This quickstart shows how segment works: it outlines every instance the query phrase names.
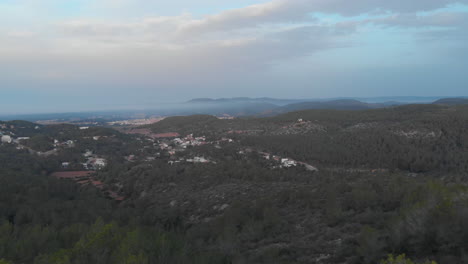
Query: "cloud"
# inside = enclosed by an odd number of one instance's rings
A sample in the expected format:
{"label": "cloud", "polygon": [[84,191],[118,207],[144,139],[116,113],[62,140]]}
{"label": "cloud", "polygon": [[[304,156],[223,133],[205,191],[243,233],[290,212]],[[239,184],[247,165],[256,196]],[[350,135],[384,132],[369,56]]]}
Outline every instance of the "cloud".
{"label": "cloud", "polygon": [[426,15],[419,15],[414,13],[408,14],[397,14],[384,17],[366,20],[365,22],[380,25],[398,27],[407,28],[430,27],[456,27],[463,26],[468,24],[468,12],[439,12],[435,13]]}
{"label": "cloud", "polygon": [[[1,78],[18,87],[24,86],[47,90],[88,90],[125,89],[131,88],[140,91],[150,91],[169,87],[176,91],[187,91],[190,87],[212,92],[220,87],[231,88],[234,84],[259,83],[267,87],[278,85],[272,80],[271,69],[276,65],[289,65],[291,73],[301,66],[304,72],[315,71],[323,65],[329,65],[329,71],[337,70],[347,58],[333,55],[335,50],[358,50],[365,55],[368,44],[366,40],[374,31],[385,32],[390,28],[396,32],[410,29],[417,38],[449,39],[453,41],[467,35],[467,12],[440,10],[451,4],[468,2],[468,0],[354,0],[276,0],[204,15],[187,12],[172,16],[150,15],[142,9],[148,1],[134,0],[109,1],[98,0],[86,5],[124,11],[128,8],[140,8],[141,15],[131,18],[119,16],[95,16],[77,15],[60,17],[45,21],[38,15],[36,24],[16,28],[9,25],[0,25],[0,62]],[[24,6],[35,6],[41,3],[37,0],[19,1]],[[45,0],[44,5],[58,5],[59,1]],[[427,43],[422,41],[416,44],[422,51]],[[359,67],[360,61],[353,61],[347,63]],[[320,60],[312,55],[325,54]],[[322,14],[339,14],[328,17]],[[377,26],[368,30],[370,24]],[[298,62],[307,58],[307,63]],[[161,6],[163,2],[153,1]],[[432,11],[421,15],[422,11]],[[379,51],[380,47],[372,47]],[[393,41],[389,38],[384,41]]]}
{"label": "cloud", "polygon": [[398,13],[408,13],[413,12],[428,11],[445,7],[451,4],[462,3],[468,3],[468,0],[410,0],[412,1],[404,0],[394,0],[390,1],[386,0],[359,0],[355,1],[339,0],[299,0],[300,3],[310,10],[318,12],[333,13],[338,13],[344,15],[357,15],[365,13],[380,12],[388,11]]}

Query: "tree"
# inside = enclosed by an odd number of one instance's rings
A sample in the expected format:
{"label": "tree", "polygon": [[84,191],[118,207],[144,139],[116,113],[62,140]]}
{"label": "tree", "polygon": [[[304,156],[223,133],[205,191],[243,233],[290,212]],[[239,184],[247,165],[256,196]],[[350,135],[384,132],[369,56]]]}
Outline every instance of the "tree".
{"label": "tree", "polygon": [[396,257],[392,255],[389,255],[387,259],[381,261],[381,264],[438,264],[434,261],[428,261],[421,263],[416,263],[411,260],[407,258],[406,258],[405,254],[403,254]]}

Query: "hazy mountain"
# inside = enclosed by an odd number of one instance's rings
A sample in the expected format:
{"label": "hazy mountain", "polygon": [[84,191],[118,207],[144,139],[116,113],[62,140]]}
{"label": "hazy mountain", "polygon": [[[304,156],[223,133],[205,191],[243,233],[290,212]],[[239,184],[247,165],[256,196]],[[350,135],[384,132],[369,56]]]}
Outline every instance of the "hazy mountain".
{"label": "hazy mountain", "polygon": [[440,99],[443,97],[384,97],[362,98],[341,98],[319,99],[283,99],[263,97],[259,98],[238,97],[234,98],[221,98],[217,99],[209,98],[198,98],[182,103],[162,104],[156,104],[148,109],[132,110],[98,111],[71,113],[30,114],[14,115],[0,115],[0,120],[13,120],[18,119],[31,121],[48,120],[55,120],[61,122],[94,122],[103,123],[117,120],[143,118],[153,116],[207,115],[226,116],[261,116],[274,115],[294,111],[314,109],[357,110],[373,109],[414,103],[419,104],[425,103],[429,104],[433,102],[436,104],[465,104],[468,99],[464,98],[452,98]]}
{"label": "hazy mountain", "polygon": [[337,100],[321,102],[317,101],[313,102],[306,102],[291,104],[274,109],[271,111],[262,113],[268,115],[273,115],[290,112],[296,111],[307,110],[321,109],[336,110],[365,110],[370,109],[383,108],[389,106],[386,104],[373,104],[365,103],[360,101],[348,99],[341,100]]}
{"label": "hazy mountain", "polygon": [[353,99],[369,103],[379,103],[394,102],[398,102],[399,104],[430,103],[443,98],[445,97],[441,96],[434,96],[430,97],[418,96],[385,96],[381,97],[365,97],[343,98],[340,99]]}
{"label": "hazy mountain", "polygon": [[395,105],[405,104],[398,102],[374,103],[367,103],[352,99],[325,100],[321,99],[285,99],[263,98],[252,98],[240,97],[238,98],[222,98],[218,99],[204,98],[200,98],[191,100],[186,103],[187,111],[191,111],[196,114],[215,114],[213,115],[227,114],[235,116],[256,115],[274,115],[294,111],[313,109],[355,110],[361,110],[379,108]]}
{"label": "hazy mountain", "polygon": [[443,98],[445,99],[441,99],[434,102],[434,104],[452,105],[455,105],[468,104],[468,99],[466,98]]}
{"label": "hazy mountain", "polygon": [[309,101],[313,101],[313,99],[281,99],[264,97],[260,98],[237,97],[233,98],[221,98],[217,99],[207,98],[199,98],[193,99],[187,102],[187,104],[217,104],[234,103],[239,104],[237,103],[245,104],[243,103],[267,104],[271,104],[281,106],[289,104]]}

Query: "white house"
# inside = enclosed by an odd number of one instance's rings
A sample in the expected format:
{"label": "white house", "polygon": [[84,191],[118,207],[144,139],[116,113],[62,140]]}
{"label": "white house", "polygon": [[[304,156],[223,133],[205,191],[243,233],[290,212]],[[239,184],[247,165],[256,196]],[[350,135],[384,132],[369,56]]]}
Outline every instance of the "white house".
{"label": "white house", "polygon": [[194,157],[194,163],[205,163],[209,162],[208,160],[203,157]]}
{"label": "white house", "polygon": [[283,166],[288,168],[291,167],[295,166],[297,165],[295,161],[293,160],[287,159],[283,158],[285,159],[281,159],[281,162]]}
{"label": "white house", "polygon": [[107,165],[107,161],[105,159],[101,158],[96,158],[98,159],[95,159],[94,165],[98,168],[102,168],[106,166]]}
{"label": "white house", "polygon": [[4,143],[11,143],[13,142],[13,138],[12,140],[11,136],[7,135],[3,135],[2,137],[1,135],[1,142]]}

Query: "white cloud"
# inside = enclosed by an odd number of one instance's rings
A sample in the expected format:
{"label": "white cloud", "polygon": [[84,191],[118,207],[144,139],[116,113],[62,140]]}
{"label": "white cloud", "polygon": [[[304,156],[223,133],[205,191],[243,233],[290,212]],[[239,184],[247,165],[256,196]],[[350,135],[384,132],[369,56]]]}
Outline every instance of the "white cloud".
{"label": "white cloud", "polygon": [[364,22],[388,26],[407,28],[430,27],[457,27],[466,25],[468,22],[468,12],[448,12],[444,11],[446,12],[441,12],[423,15],[419,15],[414,13],[408,14],[397,14],[384,17],[380,18],[370,19]]}
{"label": "white cloud", "polygon": [[[361,28],[371,23],[384,27],[413,28],[423,28],[423,32],[427,34],[427,27],[448,27],[451,33],[458,36],[463,33],[459,28],[466,27],[466,13],[460,12],[434,11],[457,2],[467,3],[468,0],[308,0],[276,0],[268,2],[225,11],[201,17],[187,12],[173,16],[152,16],[144,15],[133,18],[107,17],[98,19],[79,16],[60,18],[45,22],[38,18],[37,23],[29,28],[18,30],[8,26],[0,27],[0,69],[8,69],[19,75],[18,83],[28,78],[32,84],[36,81],[40,83],[49,82],[57,85],[41,85],[53,89],[64,89],[90,83],[89,90],[103,83],[114,85],[132,85],[138,87],[189,86],[195,83],[222,83],[253,75],[262,75],[274,63],[284,63],[322,51],[352,46],[354,42],[351,38],[359,38]],[[143,2],[122,0],[118,2],[99,0],[92,5],[112,5],[113,9],[126,8],[137,3],[144,7]],[[314,17],[313,13],[328,13],[339,14],[347,17],[330,22]],[[365,20],[355,17],[362,14],[379,14],[374,18]],[[37,6],[38,0],[21,1],[23,5]],[[431,10],[435,12],[428,15],[421,15],[417,12]],[[58,1],[50,1],[50,5],[56,5]],[[75,84],[67,87],[66,82]],[[429,31],[435,34],[441,31]]]}

